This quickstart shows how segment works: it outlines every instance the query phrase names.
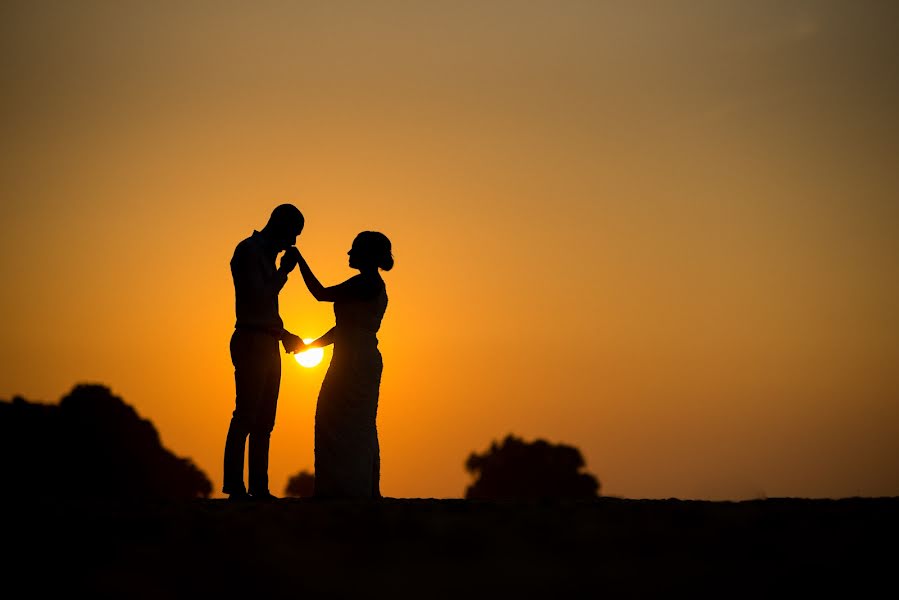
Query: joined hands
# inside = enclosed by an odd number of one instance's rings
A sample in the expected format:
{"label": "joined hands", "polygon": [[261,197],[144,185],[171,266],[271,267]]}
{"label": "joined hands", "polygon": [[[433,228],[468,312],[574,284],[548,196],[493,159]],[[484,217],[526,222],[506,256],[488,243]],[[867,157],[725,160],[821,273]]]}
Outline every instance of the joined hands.
{"label": "joined hands", "polygon": [[289,332],[285,331],[281,341],[285,351],[285,353],[294,354],[304,351],[306,349],[306,345],[300,337]]}

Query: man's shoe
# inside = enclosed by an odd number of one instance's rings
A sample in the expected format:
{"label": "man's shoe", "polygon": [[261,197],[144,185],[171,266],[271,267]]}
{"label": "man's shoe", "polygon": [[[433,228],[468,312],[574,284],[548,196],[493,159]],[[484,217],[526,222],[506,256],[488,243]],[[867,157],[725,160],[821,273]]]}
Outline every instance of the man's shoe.
{"label": "man's shoe", "polygon": [[268,491],[263,491],[265,492],[251,494],[250,498],[255,501],[272,501],[280,499],[273,495]]}
{"label": "man's shoe", "polygon": [[229,501],[234,502],[247,501],[251,499],[251,496],[247,492],[243,491],[239,491],[234,493],[229,494],[228,499]]}

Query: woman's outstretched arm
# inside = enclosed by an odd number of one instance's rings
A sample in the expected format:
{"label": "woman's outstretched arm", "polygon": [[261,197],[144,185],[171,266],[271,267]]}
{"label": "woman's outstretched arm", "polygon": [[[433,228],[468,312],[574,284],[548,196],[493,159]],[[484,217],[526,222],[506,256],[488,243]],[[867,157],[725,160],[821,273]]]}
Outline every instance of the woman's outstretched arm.
{"label": "woman's outstretched arm", "polygon": [[310,268],[307,262],[298,249],[294,247],[287,252],[293,251],[295,257],[303,279],[308,289],[316,300],[323,301],[325,294],[325,287],[319,281]]}
{"label": "woman's outstretched arm", "polygon": [[361,274],[354,276],[335,286],[326,287],[321,284],[298,249],[294,249],[298,267],[308,289],[316,300],[326,302],[367,299],[375,296],[379,289],[376,282],[363,278]]}

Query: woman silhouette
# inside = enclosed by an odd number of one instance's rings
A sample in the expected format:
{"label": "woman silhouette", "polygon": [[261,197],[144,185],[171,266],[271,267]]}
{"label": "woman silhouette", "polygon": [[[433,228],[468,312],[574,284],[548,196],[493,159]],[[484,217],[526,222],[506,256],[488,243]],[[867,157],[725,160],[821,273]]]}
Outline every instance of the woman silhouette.
{"label": "woman silhouette", "polygon": [[380,457],[376,421],[382,366],[382,359],[378,346],[377,334],[388,303],[385,284],[378,270],[390,271],[394,263],[389,239],[380,232],[364,231],[357,235],[348,253],[350,267],[359,270],[358,274],[335,286],[325,287],[319,282],[301,254],[297,251],[298,267],[311,294],[319,301],[334,303],[336,325],[318,339],[310,343],[309,347],[334,345],[332,358],[321,387],[316,408],[314,434],[315,498],[379,498]]}

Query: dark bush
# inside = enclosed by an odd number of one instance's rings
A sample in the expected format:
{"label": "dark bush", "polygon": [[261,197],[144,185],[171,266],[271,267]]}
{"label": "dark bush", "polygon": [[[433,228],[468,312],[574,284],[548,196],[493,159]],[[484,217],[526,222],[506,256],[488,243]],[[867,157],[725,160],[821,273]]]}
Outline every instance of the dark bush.
{"label": "dark bush", "polygon": [[488,450],[482,454],[472,453],[465,463],[465,469],[475,477],[475,481],[467,488],[465,498],[472,499],[582,499],[596,498],[599,494],[600,483],[592,474],[580,471],[585,465],[581,452],[577,448],[562,444],[552,444],[540,439],[533,442],[528,442],[509,434],[501,443],[493,442]]}
{"label": "dark bush", "polygon": [[151,421],[141,418],[132,408],[103,385],[83,384],[76,387],[56,405],[32,403],[18,396],[10,402],[0,401],[0,469],[5,474],[0,485],[3,492],[33,497],[48,496],[135,498],[185,498],[208,497],[212,489],[210,480],[190,459],[178,457],[162,446],[157,432]]}
{"label": "dark bush", "polygon": [[314,483],[315,479],[314,474],[303,470],[289,478],[285,491],[285,496],[300,497],[312,497],[314,493]]}

